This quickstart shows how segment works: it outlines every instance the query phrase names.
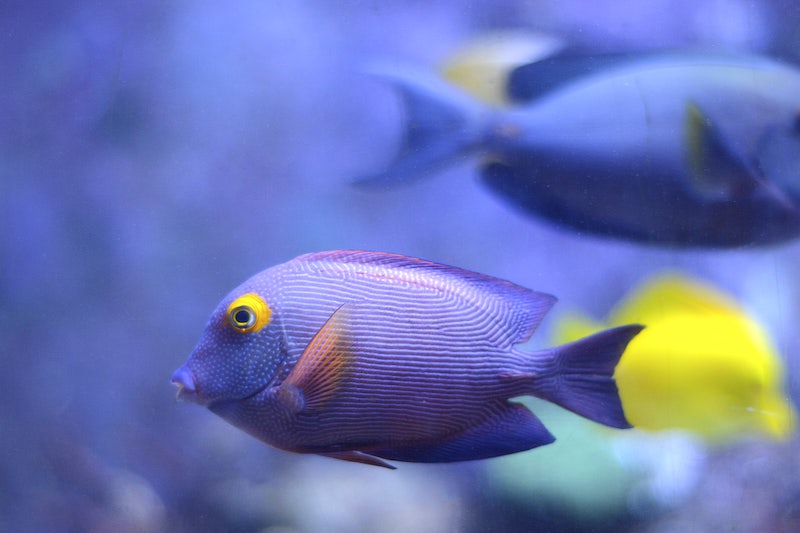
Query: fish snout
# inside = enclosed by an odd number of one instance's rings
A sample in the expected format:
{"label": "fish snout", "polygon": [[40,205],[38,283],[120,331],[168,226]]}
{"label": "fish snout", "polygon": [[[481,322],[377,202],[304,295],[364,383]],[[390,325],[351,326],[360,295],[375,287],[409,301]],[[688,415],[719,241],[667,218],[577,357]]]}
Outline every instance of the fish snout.
{"label": "fish snout", "polygon": [[171,378],[171,383],[177,387],[177,392],[176,399],[184,401],[197,401],[197,396],[195,382],[193,375],[186,365],[183,365],[174,372]]}

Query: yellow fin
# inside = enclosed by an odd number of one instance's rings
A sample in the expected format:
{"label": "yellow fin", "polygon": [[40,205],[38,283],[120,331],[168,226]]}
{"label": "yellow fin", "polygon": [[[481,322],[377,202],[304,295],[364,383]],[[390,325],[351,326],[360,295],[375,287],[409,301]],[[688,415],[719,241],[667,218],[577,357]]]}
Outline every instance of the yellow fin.
{"label": "yellow fin", "polygon": [[509,73],[516,67],[539,60],[551,55],[564,46],[558,39],[546,35],[519,31],[506,31],[490,33],[467,44],[442,65],[441,70],[443,76],[485,103],[500,106],[509,104],[506,92]]}
{"label": "yellow fin", "polygon": [[345,378],[352,359],[352,344],[348,329],[349,324],[350,304],[345,304],[337,309],[320,329],[309,343],[293,369],[280,388],[287,398],[297,394],[293,391],[298,391],[302,397],[292,402],[300,409],[318,409],[332,398]]}
{"label": "yellow fin", "polygon": [[573,313],[565,316],[558,321],[553,330],[554,344],[563,344],[577,340],[604,329],[604,325],[600,322],[586,315],[578,313]]}
{"label": "yellow fin", "polygon": [[665,273],[652,278],[634,290],[631,296],[621,302],[609,314],[609,325],[619,325],[633,322],[645,324],[678,313],[686,313],[707,316],[717,314],[740,315],[744,312],[733,299],[707,284],[693,280],[676,273]]}
{"label": "yellow fin", "polygon": [[761,407],[761,411],[764,427],[764,431],[773,438],[780,441],[786,441],[794,434],[796,427],[797,414],[793,405],[790,400],[781,397],[775,392],[767,397]]}

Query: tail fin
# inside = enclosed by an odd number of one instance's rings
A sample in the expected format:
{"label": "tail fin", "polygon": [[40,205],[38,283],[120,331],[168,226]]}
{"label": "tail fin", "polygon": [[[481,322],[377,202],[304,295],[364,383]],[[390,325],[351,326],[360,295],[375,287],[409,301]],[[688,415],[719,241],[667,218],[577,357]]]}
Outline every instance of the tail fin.
{"label": "tail fin", "polygon": [[396,158],[385,170],[356,180],[356,185],[369,186],[391,185],[419,177],[449,163],[459,156],[478,146],[483,135],[483,130],[488,109],[456,88],[437,78],[398,70],[388,71],[373,70],[373,75],[389,83],[398,90],[404,101],[407,119],[403,143]]}
{"label": "tail fin", "polygon": [[537,392],[546,399],[591,420],[614,428],[627,428],[631,427],[625,417],[615,380],[613,378],[615,368],[628,344],[644,327],[639,325],[628,325],[605,330],[571,343],[555,348],[551,370],[544,384],[537,385]]}

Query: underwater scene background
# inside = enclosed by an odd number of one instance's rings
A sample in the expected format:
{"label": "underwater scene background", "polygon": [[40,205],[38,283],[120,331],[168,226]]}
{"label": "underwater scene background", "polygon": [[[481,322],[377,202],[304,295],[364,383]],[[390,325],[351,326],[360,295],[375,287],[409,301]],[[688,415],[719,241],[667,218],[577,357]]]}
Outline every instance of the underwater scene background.
{"label": "underwater scene background", "polygon": [[[683,249],[593,236],[523,214],[479,181],[476,157],[466,157],[422,180],[377,190],[355,187],[353,181],[388,164],[400,143],[405,115],[396,93],[365,73],[371,64],[391,62],[434,74],[466,43],[491,31],[512,29],[555,38],[595,53],[683,49],[757,53],[800,65],[800,4],[789,0],[743,1],[378,2],[349,0],[340,2],[3,2],[0,6],[0,369],[0,531],[403,531],[797,531],[800,527],[800,437],[794,427],[788,435],[756,434],[707,441],[698,431],[609,430],[539,401],[525,400],[556,436],[555,444],[502,458],[451,464],[396,463],[396,471],[272,449],[198,407],[176,401],[169,377],[194,347],[212,310],[226,293],[252,274],[307,252],[340,249],[388,251],[462,267],[558,296],[559,301],[531,340],[533,348],[554,345],[561,322],[577,311],[602,321],[631,291],[657,274],[674,271],[709,284],[728,295],[767,330],[781,366],[777,386],[782,401],[800,404],[800,242],[729,249]],[[730,417],[720,409],[720,426]]]}

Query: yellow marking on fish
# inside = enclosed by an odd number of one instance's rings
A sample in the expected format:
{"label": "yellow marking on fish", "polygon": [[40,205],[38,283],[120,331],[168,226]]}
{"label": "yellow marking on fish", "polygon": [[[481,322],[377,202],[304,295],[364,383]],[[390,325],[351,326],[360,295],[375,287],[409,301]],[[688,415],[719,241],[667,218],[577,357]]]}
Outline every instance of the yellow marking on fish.
{"label": "yellow marking on fish", "polygon": [[443,77],[466,91],[478,99],[496,107],[501,107],[510,104],[506,92],[510,73],[517,67],[549,57],[563,47],[563,42],[549,35],[516,31],[491,32],[467,44],[458,50],[440,68]]}
{"label": "yellow marking on fish", "polygon": [[262,297],[254,293],[248,293],[234,300],[227,308],[228,323],[236,332],[245,333],[258,332],[271,321],[272,311]]}

